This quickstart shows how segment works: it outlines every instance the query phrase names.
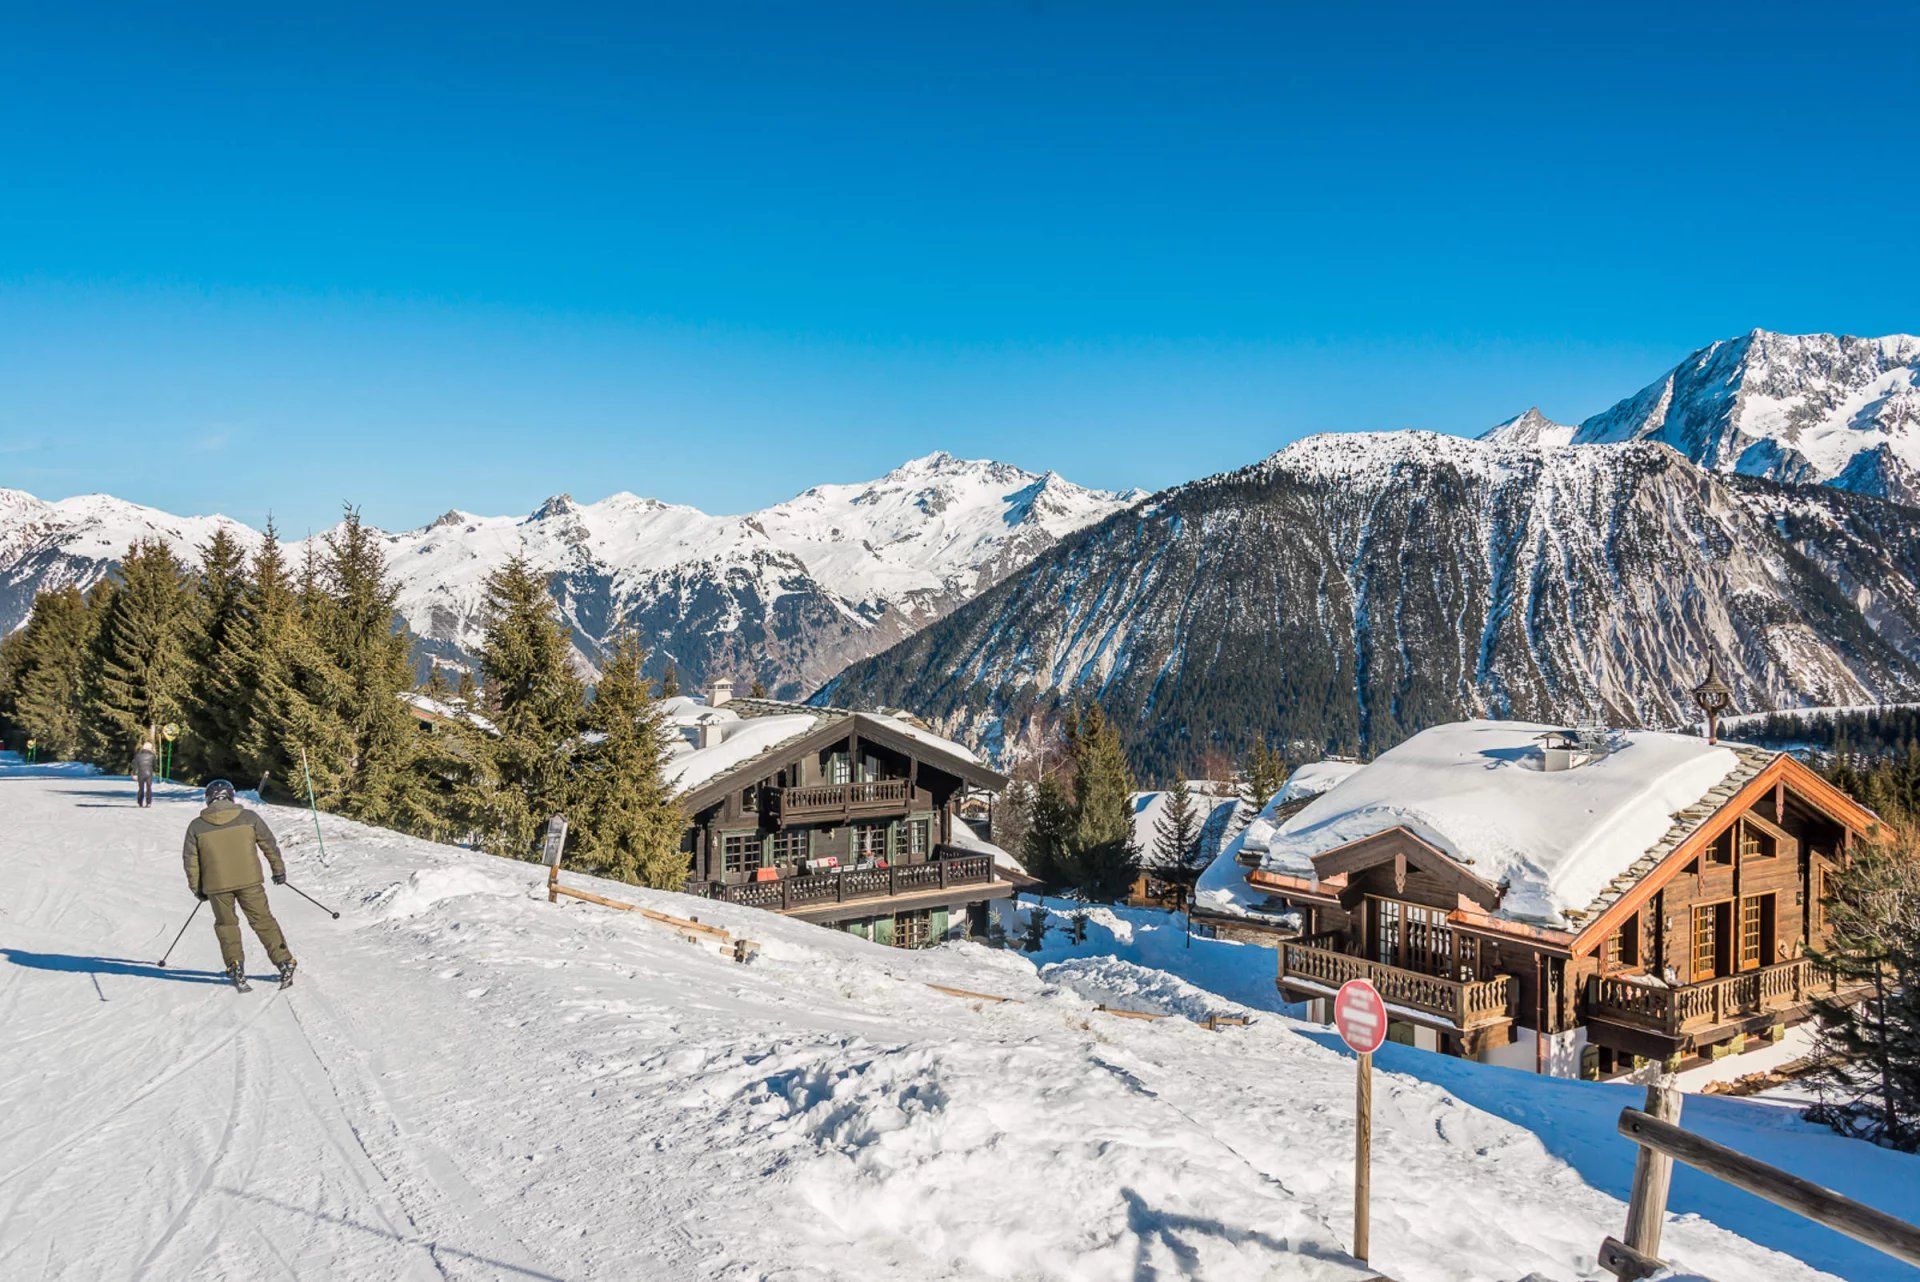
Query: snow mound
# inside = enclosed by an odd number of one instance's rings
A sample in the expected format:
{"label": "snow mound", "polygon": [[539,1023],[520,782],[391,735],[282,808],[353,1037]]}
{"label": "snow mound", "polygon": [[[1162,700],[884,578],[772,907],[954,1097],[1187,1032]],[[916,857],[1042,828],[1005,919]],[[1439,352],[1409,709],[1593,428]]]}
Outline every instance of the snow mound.
{"label": "snow mound", "polygon": [[1243,1015],[1246,1009],[1220,998],[1168,972],[1128,962],[1112,956],[1086,956],[1041,967],[1041,977],[1098,1004],[1135,1012],[1171,1015],[1199,1021],[1213,1015]]}
{"label": "snow mound", "polygon": [[391,921],[413,918],[429,912],[446,900],[472,895],[500,898],[520,898],[527,892],[521,885],[489,874],[476,867],[457,866],[416,870],[404,881],[393,883],[371,897],[370,904],[375,918]]}

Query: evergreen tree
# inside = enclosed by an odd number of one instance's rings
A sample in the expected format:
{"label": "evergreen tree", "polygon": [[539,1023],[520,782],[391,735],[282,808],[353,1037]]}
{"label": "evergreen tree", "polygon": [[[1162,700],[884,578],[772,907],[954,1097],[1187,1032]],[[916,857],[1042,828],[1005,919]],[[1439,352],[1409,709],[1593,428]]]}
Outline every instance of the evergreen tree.
{"label": "evergreen tree", "polygon": [[187,732],[180,744],[181,777],[230,777],[239,772],[236,719],[246,711],[229,706],[234,687],[222,677],[220,666],[231,652],[233,632],[239,627],[246,608],[246,553],[238,540],[222,526],[200,550],[201,568],[192,598],[193,608],[185,645],[189,670],[187,684]]}
{"label": "evergreen tree", "polygon": [[663,699],[679,696],[680,690],[675,663],[670,660],[666,664],[659,685],[659,697]]}
{"label": "evergreen tree", "polygon": [[763,680],[756,676],[750,685],[749,697],[757,699],[765,699],[769,697],[769,691]]}
{"label": "evergreen tree", "polygon": [[1134,844],[1131,795],[1136,789],[1118,732],[1096,703],[1082,712],[1071,732],[1070,747],[1075,763],[1074,820],[1069,862],[1072,885],[1089,898],[1109,902],[1125,896],[1137,873],[1139,852]]}
{"label": "evergreen tree", "polygon": [[422,692],[431,698],[442,701],[447,700],[451,694],[451,689],[439,664],[435,663],[431,668],[427,680],[422,688]]}
{"label": "evergreen tree", "polygon": [[464,706],[471,708],[479,701],[479,691],[470,668],[461,668],[456,687],[456,696]]}
{"label": "evergreen tree", "polygon": [[994,805],[991,813],[992,827],[991,838],[994,844],[1018,857],[1024,849],[1033,820],[1036,786],[1032,780],[1015,775]]}
{"label": "evergreen tree", "polygon": [[575,762],[573,864],[596,874],[659,889],[681,889],[689,870],[689,857],[680,844],[686,821],[661,777],[667,757],[667,731],[642,674],[646,653],[636,638],[624,634],[616,640],[586,717],[592,737]]}
{"label": "evergreen tree", "polygon": [[1155,860],[1162,868],[1185,872],[1197,857],[1200,832],[1200,822],[1189,787],[1183,778],[1176,777],[1167,793],[1155,834]]}
{"label": "evergreen tree", "polygon": [[1874,838],[1857,847],[1848,862],[1829,877],[1823,903],[1828,929],[1826,946],[1807,950],[1814,963],[1835,973],[1844,987],[1868,987],[1870,995],[1854,1005],[1827,999],[1816,1005],[1821,1055],[1827,1065],[1819,1081],[1820,1103],[1814,1114],[1844,1132],[1868,1136],[1890,1146],[1911,1150],[1920,1147],[1920,832],[1909,824],[1883,827]]}
{"label": "evergreen tree", "polygon": [[1286,760],[1263,740],[1259,740],[1244,756],[1239,767],[1240,798],[1251,813],[1257,815],[1284,786],[1290,773]]}
{"label": "evergreen tree", "polygon": [[357,510],[349,507],[342,524],[325,538],[324,589],[307,605],[317,643],[300,676],[320,737],[329,747],[325,791],[339,809],[370,822],[411,829],[431,826],[434,818],[421,774],[412,768],[418,745],[414,722],[398,696],[411,688],[410,636],[396,625],[394,604],[398,589],[388,575],[376,532],[365,526]]}
{"label": "evergreen tree", "polygon": [[1050,885],[1057,885],[1069,881],[1072,875],[1071,845],[1075,821],[1072,799],[1056,777],[1047,776],[1034,787],[1030,821],[1021,850],[1022,863],[1031,875]]}
{"label": "evergreen tree", "polygon": [[40,760],[63,760],[77,757],[81,747],[85,707],[82,696],[82,678],[96,622],[85,598],[76,587],[69,586],[38,593],[29,622],[6,639],[12,667],[9,719],[16,727],[22,749],[26,738],[35,739]]}
{"label": "evergreen tree", "polygon": [[227,630],[213,664],[212,728],[204,733],[230,745],[238,781],[276,783],[290,795],[305,795],[300,749],[317,741],[318,719],[306,696],[308,674],[323,663],[272,521],[250,562],[239,616]]}
{"label": "evergreen tree", "polygon": [[84,682],[85,710],[82,751],[90,761],[110,769],[124,770],[142,739],[157,739],[160,726],[184,716],[189,669],[186,648],[188,605],[184,567],[165,544],[156,540],[136,542],[121,559],[119,584],[108,598],[87,660]]}
{"label": "evergreen tree", "polygon": [[490,767],[478,816],[487,850],[512,857],[528,857],[539,828],[550,814],[566,810],[568,774],[567,750],[580,728],[583,712],[583,685],[570,664],[568,639],[546,584],[523,557],[514,556],[487,579],[480,664],[485,679],[486,709],[499,734],[486,745]]}

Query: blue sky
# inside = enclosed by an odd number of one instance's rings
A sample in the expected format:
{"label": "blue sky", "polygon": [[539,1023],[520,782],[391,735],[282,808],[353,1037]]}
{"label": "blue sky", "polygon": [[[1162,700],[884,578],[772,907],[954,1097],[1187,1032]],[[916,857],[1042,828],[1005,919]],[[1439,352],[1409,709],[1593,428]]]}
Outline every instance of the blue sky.
{"label": "blue sky", "polygon": [[1248,462],[1310,431],[1417,426],[1469,433],[1532,404],[1576,420],[1637,389],[1697,346],[1756,327],[1871,333],[1920,330],[1913,125],[1920,102],[1920,17],[1907,6],[1314,6],[1102,5],[296,6],[252,4],[11,9],[0,44],[0,482],[52,497],[101,489],[176,510],[220,510],[301,533],[355,500],[380,525],[413,526],[448,508],[525,512],[549,493],[629,490],[725,512],[760,506],[816,481],[859,479],[936,448],[1057,470],[1086,484],[1159,486]]}

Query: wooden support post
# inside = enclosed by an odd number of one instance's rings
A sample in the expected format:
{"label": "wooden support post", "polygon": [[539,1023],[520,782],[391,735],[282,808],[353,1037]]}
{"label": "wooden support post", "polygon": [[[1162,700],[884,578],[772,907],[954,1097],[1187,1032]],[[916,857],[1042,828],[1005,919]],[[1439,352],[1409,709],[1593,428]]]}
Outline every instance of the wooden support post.
{"label": "wooden support post", "polygon": [[[1625,1245],[1648,1258],[1658,1259],[1672,1171],[1672,1158],[1643,1146],[1638,1149],[1628,1208]],[[1646,1113],[1667,1122],[1675,1122],[1681,1113],[1682,1095],[1671,1077],[1663,1077],[1647,1087]]]}
{"label": "wooden support post", "polygon": [[1357,1054],[1354,1244],[1354,1255],[1362,1264],[1368,1260],[1370,1240],[1370,1154],[1371,1132],[1371,1054]]}
{"label": "wooden support post", "polygon": [[550,904],[557,903],[558,893],[558,866],[557,864],[549,866],[548,896]]}
{"label": "wooden support post", "polygon": [[1655,1276],[1666,1267],[1663,1262],[1637,1251],[1609,1236],[1603,1242],[1598,1261],[1601,1267],[1612,1273],[1622,1282],[1637,1282]]}

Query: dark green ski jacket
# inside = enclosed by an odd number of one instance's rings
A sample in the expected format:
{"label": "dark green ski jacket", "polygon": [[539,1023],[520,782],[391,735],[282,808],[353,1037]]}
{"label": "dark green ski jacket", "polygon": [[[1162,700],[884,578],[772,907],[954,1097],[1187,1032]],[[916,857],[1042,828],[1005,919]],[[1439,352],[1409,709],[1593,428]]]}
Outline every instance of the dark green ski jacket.
{"label": "dark green ski jacket", "polygon": [[198,893],[212,894],[259,885],[263,878],[256,849],[265,855],[275,876],[284,876],[284,865],[275,838],[262,817],[230,801],[207,806],[189,825],[184,842],[183,861],[189,888]]}

